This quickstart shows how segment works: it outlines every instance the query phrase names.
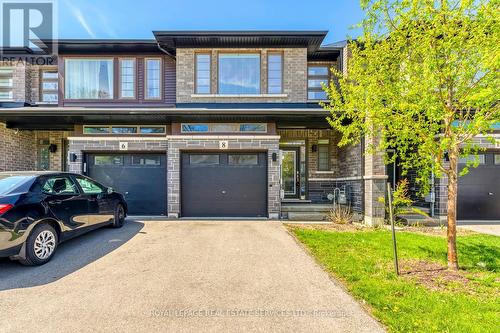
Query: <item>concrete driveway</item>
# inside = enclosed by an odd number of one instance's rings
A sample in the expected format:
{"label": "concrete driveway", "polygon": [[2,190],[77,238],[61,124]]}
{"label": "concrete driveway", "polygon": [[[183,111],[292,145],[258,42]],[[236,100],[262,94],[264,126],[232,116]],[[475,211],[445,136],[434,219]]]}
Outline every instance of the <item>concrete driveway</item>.
{"label": "concrete driveway", "polygon": [[488,220],[475,221],[471,220],[467,221],[458,221],[457,224],[459,227],[470,230],[480,233],[489,234],[491,235],[500,236],[500,220],[494,220],[486,221]]}
{"label": "concrete driveway", "polygon": [[184,332],[200,331],[215,332],[227,331],[336,332],[378,332],[384,330],[376,321],[314,262],[278,222],[259,221],[245,222],[189,222],[129,221],[121,230],[102,229],[62,244],[53,260],[43,267],[24,267],[6,260],[0,260],[0,301],[2,312],[0,319],[0,332],[35,331],[39,332],[84,331],[161,331]]}

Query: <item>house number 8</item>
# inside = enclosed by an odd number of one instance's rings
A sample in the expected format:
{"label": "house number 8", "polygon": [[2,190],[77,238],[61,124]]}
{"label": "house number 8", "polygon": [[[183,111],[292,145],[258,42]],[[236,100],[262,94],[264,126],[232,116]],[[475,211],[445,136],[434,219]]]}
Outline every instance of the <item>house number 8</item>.
{"label": "house number 8", "polygon": [[219,149],[228,149],[228,141],[219,141]]}

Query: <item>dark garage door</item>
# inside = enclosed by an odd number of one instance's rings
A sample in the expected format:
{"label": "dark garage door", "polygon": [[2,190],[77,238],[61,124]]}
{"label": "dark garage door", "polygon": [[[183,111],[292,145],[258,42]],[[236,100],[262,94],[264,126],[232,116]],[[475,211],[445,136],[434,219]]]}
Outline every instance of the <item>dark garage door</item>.
{"label": "dark garage door", "polygon": [[[459,219],[464,219],[468,220],[477,219],[500,219],[500,152],[496,153],[485,153],[479,154],[480,165],[476,168],[470,168],[468,174],[459,178],[458,193],[458,201],[457,214]],[[465,162],[463,159],[461,162]]]}
{"label": "dark garage door", "polygon": [[100,153],[98,154],[87,154],[86,159],[88,170],[87,175],[103,184],[116,190],[124,195],[131,215],[166,215],[167,190],[166,181],[166,154],[108,154]]}
{"label": "dark garage door", "polygon": [[267,217],[267,162],[266,153],[248,152],[250,153],[182,153],[181,185],[181,216],[186,217]]}

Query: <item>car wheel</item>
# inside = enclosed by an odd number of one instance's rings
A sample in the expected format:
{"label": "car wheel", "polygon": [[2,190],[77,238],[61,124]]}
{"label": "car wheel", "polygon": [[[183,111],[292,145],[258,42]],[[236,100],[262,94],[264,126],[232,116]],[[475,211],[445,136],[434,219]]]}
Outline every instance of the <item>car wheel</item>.
{"label": "car wheel", "polygon": [[120,228],[124,225],[125,219],[125,211],[124,207],[120,204],[118,204],[115,209],[114,220],[112,226],[114,228]]}
{"label": "car wheel", "polygon": [[50,261],[56,250],[58,245],[58,236],[53,227],[46,223],[36,225],[26,240],[25,249],[25,258],[20,259],[20,264],[31,266],[38,265],[42,265]]}

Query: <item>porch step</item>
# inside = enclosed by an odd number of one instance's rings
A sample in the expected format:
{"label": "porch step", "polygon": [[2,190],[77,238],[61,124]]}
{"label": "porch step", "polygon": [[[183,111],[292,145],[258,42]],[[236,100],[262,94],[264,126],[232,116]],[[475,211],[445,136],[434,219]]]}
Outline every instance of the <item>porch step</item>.
{"label": "porch step", "polygon": [[333,206],[332,204],[287,204],[283,203],[281,208],[282,212],[287,213],[294,212],[299,213],[297,212],[306,213],[323,213],[327,214],[328,213],[332,210]]}
{"label": "porch step", "polygon": [[325,213],[319,212],[295,212],[291,211],[293,212],[288,212],[288,220],[299,221],[323,221],[327,220],[327,216]]}

